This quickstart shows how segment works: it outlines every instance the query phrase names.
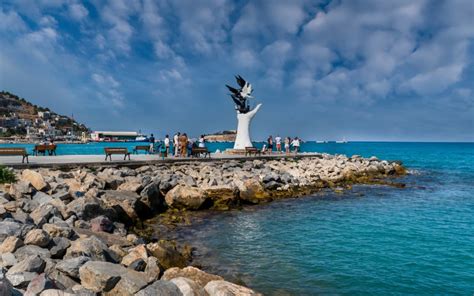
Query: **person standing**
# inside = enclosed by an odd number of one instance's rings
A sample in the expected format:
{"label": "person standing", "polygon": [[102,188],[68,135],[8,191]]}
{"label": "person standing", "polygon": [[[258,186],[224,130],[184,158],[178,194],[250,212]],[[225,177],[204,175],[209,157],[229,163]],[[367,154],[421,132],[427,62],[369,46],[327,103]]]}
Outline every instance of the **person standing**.
{"label": "person standing", "polygon": [[154,149],[155,139],[153,134],[151,134],[149,138],[149,153],[152,154],[154,153]]}
{"label": "person standing", "polygon": [[286,154],[289,154],[290,152],[290,144],[291,140],[290,137],[286,137],[284,141],[284,146]]}
{"label": "person standing", "polygon": [[291,143],[294,148],[294,150],[295,154],[299,152],[300,148],[300,141],[298,137],[294,137],[296,138],[291,142],[293,143]]}
{"label": "person standing", "polygon": [[278,134],[276,138],[275,136],[276,149],[278,153],[281,153],[281,142],[282,140],[280,136]]}
{"label": "person standing", "polygon": [[268,139],[267,140],[267,147],[270,154],[272,153],[273,149],[273,139],[271,135],[270,135]]}
{"label": "person standing", "polygon": [[207,147],[205,145],[205,139],[204,135],[201,135],[199,139],[199,143],[198,146],[199,148],[203,148]]}
{"label": "person standing", "polygon": [[165,156],[166,158],[169,154],[170,150],[170,141],[168,133],[165,137],[164,141],[165,151]]}
{"label": "person standing", "polygon": [[187,135],[188,134],[184,133],[180,136],[179,137],[179,144],[180,154],[182,157],[186,157],[187,153],[187,148],[188,140]]}
{"label": "person standing", "polygon": [[179,156],[179,142],[180,132],[179,132],[175,134],[173,140],[174,156],[177,157]]}

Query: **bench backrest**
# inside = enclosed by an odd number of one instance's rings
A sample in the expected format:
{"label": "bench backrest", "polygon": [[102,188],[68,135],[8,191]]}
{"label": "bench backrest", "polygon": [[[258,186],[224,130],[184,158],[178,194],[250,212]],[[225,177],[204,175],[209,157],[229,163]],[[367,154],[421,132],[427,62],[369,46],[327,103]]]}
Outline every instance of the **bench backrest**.
{"label": "bench backrest", "polygon": [[135,146],[135,150],[149,150],[150,148],[150,146]]}
{"label": "bench backrest", "polygon": [[245,147],[245,150],[248,151],[254,151],[258,149],[254,147],[253,147]]}
{"label": "bench backrest", "polygon": [[206,152],[209,150],[205,147],[194,147],[193,146],[192,151],[201,152]]}
{"label": "bench backrest", "polygon": [[128,153],[128,149],[126,148],[122,148],[115,147],[111,148],[104,148],[106,154],[124,154]]}
{"label": "bench backrest", "polygon": [[56,145],[54,144],[44,144],[42,145],[35,145],[35,150],[54,150],[56,149]]}
{"label": "bench backrest", "polygon": [[0,155],[26,155],[27,153],[26,149],[21,147],[12,147],[10,148],[0,148]]}

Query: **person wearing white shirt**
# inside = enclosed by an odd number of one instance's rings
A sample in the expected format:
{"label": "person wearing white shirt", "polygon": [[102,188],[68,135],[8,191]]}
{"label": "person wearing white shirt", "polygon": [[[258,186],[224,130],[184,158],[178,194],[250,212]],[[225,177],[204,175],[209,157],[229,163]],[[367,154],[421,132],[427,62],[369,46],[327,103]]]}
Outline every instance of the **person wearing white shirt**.
{"label": "person wearing white shirt", "polygon": [[170,142],[169,135],[166,135],[164,141],[164,143],[166,151],[166,156],[168,156],[170,151]]}
{"label": "person wearing white shirt", "polygon": [[199,142],[198,147],[201,148],[205,148],[205,140],[204,135],[201,135],[199,139]]}
{"label": "person wearing white shirt", "polygon": [[278,135],[279,136],[275,137],[276,149],[278,153],[281,153],[281,142],[282,140],[280,136]]}
{"label": "person wearing white shirt", "polygon": [[180,132],[176,133],[178,134],[175,134],[173,139],[174,155],[176,157],[178,157],[179,153],[179,140]]}
{"label": "person wearing white shirt", "polygon": [[297,153],[299,152],[300,146],[300,141],[297,136],[292,142],[291,144],[294,148],[294,152]]}

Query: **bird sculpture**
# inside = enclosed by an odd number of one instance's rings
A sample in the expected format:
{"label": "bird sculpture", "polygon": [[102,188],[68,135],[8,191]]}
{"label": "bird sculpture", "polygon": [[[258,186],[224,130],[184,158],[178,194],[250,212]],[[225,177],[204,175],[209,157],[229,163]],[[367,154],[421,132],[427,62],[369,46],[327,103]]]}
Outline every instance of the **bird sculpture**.
{"label": "bird sculpture", "polygon": [[240,75],[236,75],[238,76],[235,76],[237,82],[240,87],[240,89],[235,88],[228,85],[225,86],[229,89],[231,93],[230,95],[236,105],[236,110],[240,113],[244,114],[249,112],[250,111],[250,107],[247,102],[248,99],[253,98],[251,95],[253,90],[251,84],[243,79]]}

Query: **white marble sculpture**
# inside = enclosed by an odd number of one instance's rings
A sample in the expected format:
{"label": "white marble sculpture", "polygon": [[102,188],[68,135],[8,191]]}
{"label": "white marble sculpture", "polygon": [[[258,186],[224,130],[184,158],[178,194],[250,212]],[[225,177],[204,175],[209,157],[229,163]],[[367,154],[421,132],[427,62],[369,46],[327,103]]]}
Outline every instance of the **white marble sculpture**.
{"label": "white marble sculpture", "polygon": [[231,92],[231,96],[236,105],[237,117],[238,122],[237,133],[234,145],[234,149],[238,150],[253,146],[250,136],[250,123],[262,104],[258,104],[253,110],[250,110],[250,107],[247,101],[248,99],[253,98],[251,94],[253,90],[251,84],[246,81],[239,75],[235,77],[241,89],[237,89],[230,86],[226,85]]}

